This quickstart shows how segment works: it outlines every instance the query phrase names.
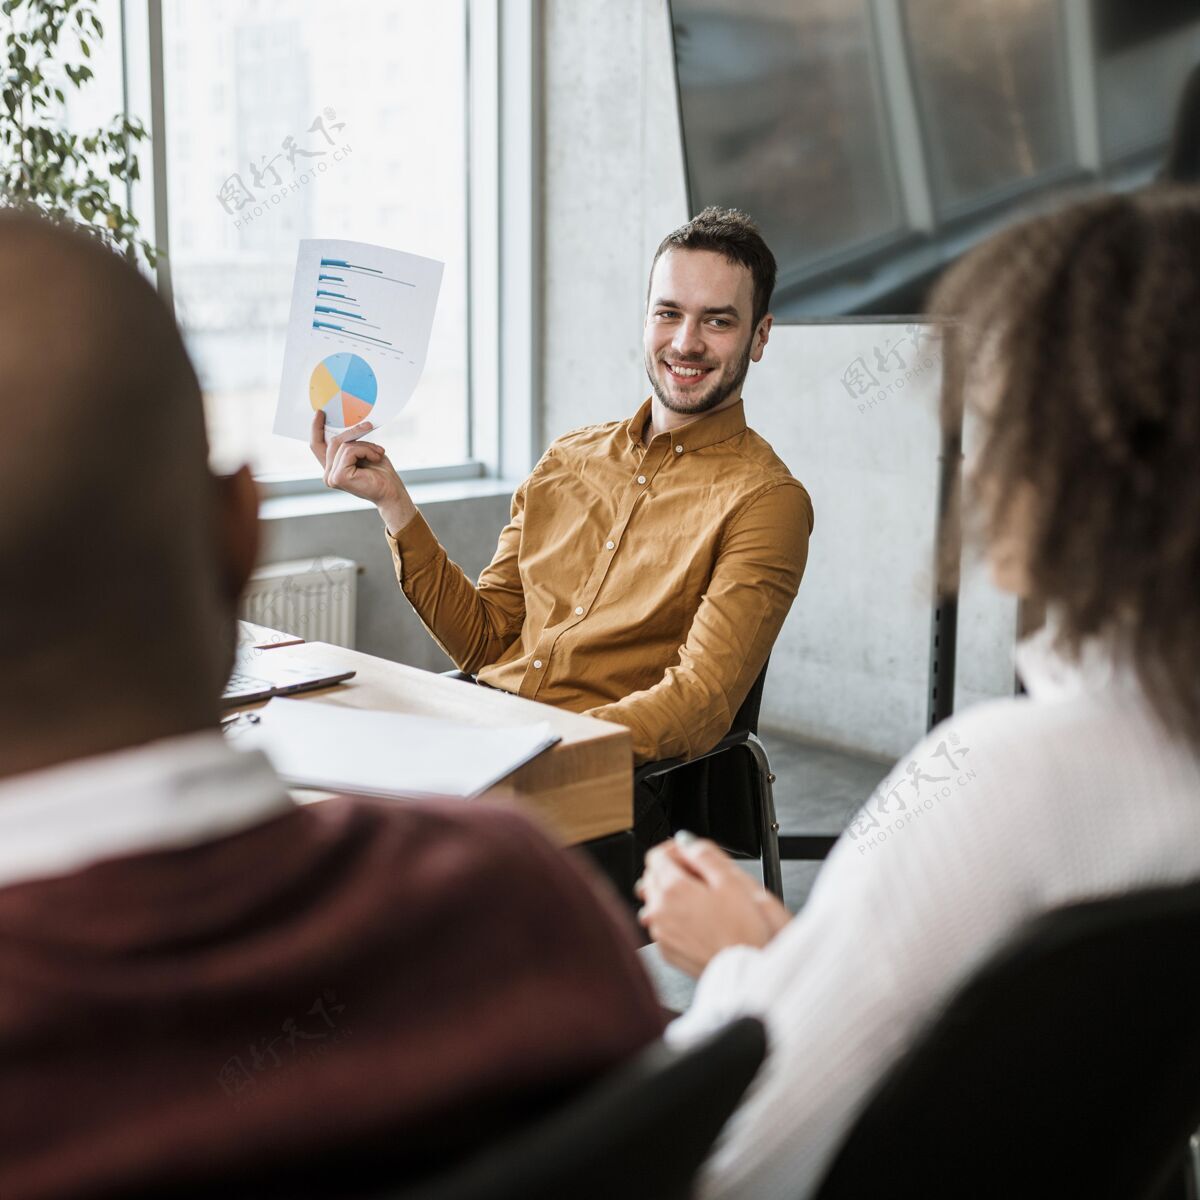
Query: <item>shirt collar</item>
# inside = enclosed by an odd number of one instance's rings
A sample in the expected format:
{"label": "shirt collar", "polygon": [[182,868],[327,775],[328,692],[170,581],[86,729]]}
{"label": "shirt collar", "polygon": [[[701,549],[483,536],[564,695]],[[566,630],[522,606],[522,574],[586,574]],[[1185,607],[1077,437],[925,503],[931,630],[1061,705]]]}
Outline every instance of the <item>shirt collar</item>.
{"label": "shirt collar", "polygon": [[[735,404],[718,412],[699,416],[679,428],[658,434],[649,445],[653,445],[661,439],[669,439],[673,445],[683,446],[684,452],[700,449],[726,440],[742,432],[747,428],[744,412],[744,403],[740,398]],[[631,419],[625,423],[626,434],[631,445],[635,447],[641,446],[641,434],[651,413],[652,397],[645,400]]]}
{"label": "shirt collar", "polygon": [[0,887],[29,880],[70,874],[100,860],[165,849],[186,847],[240,831],[295,808],[262,752],[233,750],[218,731],[204,731],[31,772],[0,781]]}
{"label": "shirt collar", "polygon": [[1022,640],[1016,650],[1017,671],[1029,694],[1039,700],[1064,699],[1085,694],[1112,693],[1128,697],[1141,696],[1142,691],[1126,638],[1109,639],[1091,638],[1084,642],[1077,659],[1070,658],[1054,646],[1060,623],[1052,611],[1042,627]]}

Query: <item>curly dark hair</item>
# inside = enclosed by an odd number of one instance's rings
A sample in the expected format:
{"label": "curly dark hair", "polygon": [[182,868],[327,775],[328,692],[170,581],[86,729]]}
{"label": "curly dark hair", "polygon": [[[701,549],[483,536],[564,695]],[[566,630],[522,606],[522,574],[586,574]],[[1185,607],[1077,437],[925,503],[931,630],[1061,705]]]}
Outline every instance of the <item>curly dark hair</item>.
{"label": "curly dark hair", "polygon": [[673,248],[713,251],[750,270],[753,281],[753,312],[752,323],[755,328],[769,310],[776,281],[777,265],[773,254],[762,237],[758,227],[748,215],[737,209],[708,206],[685,224],[668,234],[657,247],[651,266],[651,278],[654,266],[663,254]]}
{"label": "curly dark hair", "polygon": [[934,317],[953,319],[945,329],[946,403],[954,416],[964,394],[982,423],[979,450],[969,483],[969,510],[986,544],[1009,530],[1015,494],[1034,496],[1029,542],[1023,549],[1032,602],[1054,610],[1059,620],[1056,648],[1074,659],[1089,638],[1126,639],[1141,686],[1164,726],[1200,745],[1200,335],[1200,190],[1158,185],[1138,193],[1094,198],[1011,227],[970,252],[940,279],[927,306]]}

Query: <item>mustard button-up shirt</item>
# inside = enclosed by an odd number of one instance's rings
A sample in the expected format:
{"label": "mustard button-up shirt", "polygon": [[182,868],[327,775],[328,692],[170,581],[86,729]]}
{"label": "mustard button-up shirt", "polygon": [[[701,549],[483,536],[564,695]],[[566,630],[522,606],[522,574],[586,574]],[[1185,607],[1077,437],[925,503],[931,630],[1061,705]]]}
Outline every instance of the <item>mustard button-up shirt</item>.
{"label": "mustard button-up shirt", "polygon": [[813,516],[810,497],[765,440],[747,427],[742,402],[641,442],[652,404],[648,399],[631,419],[584,427],[555,440],[517,491],[494,557],[475,584],[451,561],[420,513],[395,536],[388,534],[402,590],[431,634],[458,667],[494,687],[630,727],[637,762],[701,754],[721,739],[765,662],[804,575]]}

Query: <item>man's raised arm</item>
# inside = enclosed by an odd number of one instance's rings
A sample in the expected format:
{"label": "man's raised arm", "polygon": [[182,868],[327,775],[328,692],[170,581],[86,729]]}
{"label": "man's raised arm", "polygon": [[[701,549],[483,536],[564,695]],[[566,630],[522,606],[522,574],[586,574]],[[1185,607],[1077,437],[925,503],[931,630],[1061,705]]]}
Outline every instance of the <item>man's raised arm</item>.
{"label": "man's raised arm", "polygon": [[311,448],[323,470],[325,484],[374,503],[385,524],[400,586],[430,634],[462,671],[474,672],[495,661],[519,634],[524,618],[524,595],[518,569],[525,487],[524,483],[514,496],[510,521],[501,534],[496,554],[475,585],[447,554],[412,501],[403,482],[380,445],[355,439],[372,430],[371,422],[363,422],[326,441],[324,412],[317,412],[312,425]]}

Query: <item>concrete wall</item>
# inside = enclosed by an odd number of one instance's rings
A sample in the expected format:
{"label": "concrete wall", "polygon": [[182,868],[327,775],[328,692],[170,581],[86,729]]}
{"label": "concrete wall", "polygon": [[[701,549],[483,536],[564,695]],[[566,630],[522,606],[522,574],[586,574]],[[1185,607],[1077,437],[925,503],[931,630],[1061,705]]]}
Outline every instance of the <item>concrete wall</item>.
{"label": "concrete wall", "polygon": [[[763,710],[763,725],[880,754],[899,755],[921,735],[925,720],[933,527],[936,482],[938,357],[928,331],[901,325],[778,326],[745,388],[747,419],[776,449],[813,496],[816,523],[806,578],[773,655]],[[661,237],[688,217],[666,5],[659,0],[608,0],[603,4],[548,0],[544,9],[544,430],[548,440],[575,426],[628,415],[649,392],[642,362],[641,333],[649,262]],[[1011,692],[1014,605],[975,577],[964,595],[959,685],[966,700]],[[860,362],[878,382],[860,396]]]}

